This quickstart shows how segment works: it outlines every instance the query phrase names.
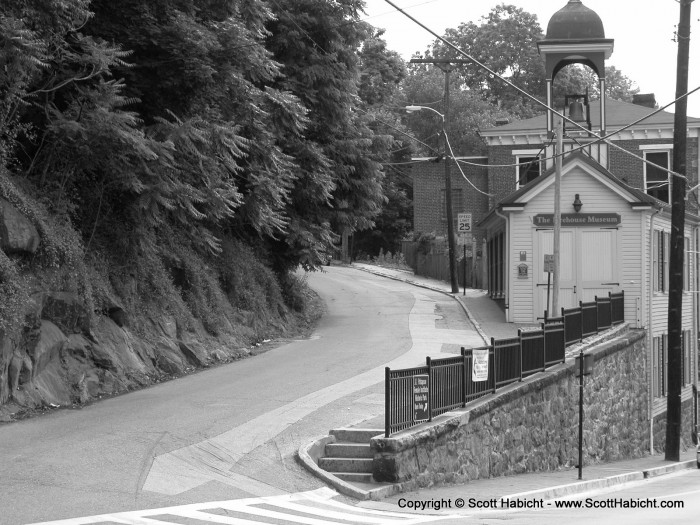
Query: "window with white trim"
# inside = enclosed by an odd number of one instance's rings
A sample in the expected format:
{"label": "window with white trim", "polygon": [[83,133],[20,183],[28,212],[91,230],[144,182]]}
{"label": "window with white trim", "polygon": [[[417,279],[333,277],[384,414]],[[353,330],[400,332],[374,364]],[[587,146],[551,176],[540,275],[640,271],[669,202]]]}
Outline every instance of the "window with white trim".
{"label": "window with white trim", "polygon": [[652,258],[653,284],[654,291],[661,292],[668,292],[669,288],[668,279],[668,273],[670,246],[670,233],[659,230],[654,230],[653,235]]}
{"label": "window with white trim", "polygon": [[[668,339],[666,334],[654,337],[652,341],[652,389],[653,397],[658,398],[668,395]],[[681,334],[681,349],[682,353],[681,360],[682,369],[681,380],[683,386],[691,385],[692,377],[692,364],[691,360],[692,352],[692,334],[690,330],[684,330]]]}
{"label": "window with white trim", "polygon": [[653,397],[658,398],[666,395],[667,391],[667,383],[666,385],[668,360],[667,347],[667,339],[665,334],[653,338],[652,345],[652,387]]}
{"label": "window with white trim", "polygon": [[542,172],[541,164],[541,156],[538,151],[527,152],[524,151],[520,152],[514,152],[515,156],[516,172],[516,190],[540,176]]}
{"label": "window with white trim", "polygon": [[670,175],[666,170],[671,168],[671,149],[658,150],[649,149],[643,151],[644,158],[647,162],[644,163],[644,188],[646,193],[666,203],[670,203]]}
{"label": "window with white trim", "polygon": [[684,241],[684,256],[683,279],[683,291],[687,292],[691,290],[690,281],[691,276],[690,271],[690,238],[685,236]]}
{"label": "window with white trim", "polygon": [[690,330],[686,330],[682,332],[682,349],[683,353],[682,360],[682,382],[683,386],[687,385],[691,383],[691,373],[692,369],[691,362],[691,354],[692,339]]}

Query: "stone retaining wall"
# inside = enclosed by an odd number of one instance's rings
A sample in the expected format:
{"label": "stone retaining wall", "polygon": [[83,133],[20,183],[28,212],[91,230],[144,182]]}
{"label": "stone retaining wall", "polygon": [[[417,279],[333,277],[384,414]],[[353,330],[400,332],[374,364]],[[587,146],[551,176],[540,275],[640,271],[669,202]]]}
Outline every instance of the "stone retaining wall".
{"label": "stone retaining wall", "polygon": [[[694,428],[694,412],[695,406],[692,398],[682,401],[681,408],[682,415],[681,424],[681,451],[692,446],[691,438],[691,434]],[[665,449],[666,435],[666,413],[654,418],[653,428],[654,438],[653,444],[655,452],[659,453],[663,453]]]}
{"label": "stone retaining wall", "polygon": [[[406,490],[446,482],[463,483],[474,479],[494,477],[532,471],[553,470],[578,464],[578,410],[579,388],[574,369],[574,358],[565,363],[506,388],[468,408],[441,416],[433,421],[387,438],[382,437],[372,438],[371,445],[374,451],[374,476],[376,480],[403,483]],[[584,464],[644,456],[649,450],[648,402],[644,375],[645,331],[633,330],[608,342],[584,349],[595,356],[594,374],[587,377],[584,389]]]}

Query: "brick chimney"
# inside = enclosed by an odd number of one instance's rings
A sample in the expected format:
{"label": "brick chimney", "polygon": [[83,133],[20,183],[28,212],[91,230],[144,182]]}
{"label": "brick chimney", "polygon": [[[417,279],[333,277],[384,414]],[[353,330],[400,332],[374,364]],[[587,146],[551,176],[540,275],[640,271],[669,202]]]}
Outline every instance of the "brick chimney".
{"label": "brick chimney", "polygon": [[637,105],[648,107],[654,109],[658,106],[657,105],[654,93],[648,94],[634,94],[632,102]]}

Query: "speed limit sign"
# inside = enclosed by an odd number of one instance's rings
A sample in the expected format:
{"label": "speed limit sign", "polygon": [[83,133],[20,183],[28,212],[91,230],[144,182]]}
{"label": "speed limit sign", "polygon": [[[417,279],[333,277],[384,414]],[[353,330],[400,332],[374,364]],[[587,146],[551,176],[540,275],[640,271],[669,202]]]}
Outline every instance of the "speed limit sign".
{"label": "speed limit sign", "polygon": [[472,230],[472,213],[458,213],[458,233],[470,233]]}

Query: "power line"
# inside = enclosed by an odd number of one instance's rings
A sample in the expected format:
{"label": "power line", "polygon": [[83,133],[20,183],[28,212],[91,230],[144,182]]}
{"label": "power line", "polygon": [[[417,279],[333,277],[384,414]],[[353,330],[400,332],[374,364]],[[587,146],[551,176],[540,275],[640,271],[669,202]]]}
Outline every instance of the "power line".
{"label": "power line", "polygon": [[[389,0],[384,0],[399,12],[424,29],[440,41],[459,54],[471,60],[474,64],[483,69],[532,101],[550,111],[564,120],[572,124],[576,127],[594,136],[599,141],[603,141],[609,145],[647,163],[648,161],[605,139],[611,135],[609,134],[604,137],[599,136],[548,105],[514,84],[494,71],[490,68],[449,41],[432,30]],[[672,175],[687,180],[687,177],[671,170],[666,170]],[[677,98],[673,103],[686,97],[700,88],[699,87]],[[636,123],[640,122],[645,119],[640,119]]]}
{"label": "power line", "polygon": [[373,118],[378,122],[389,127],[402,134],[408,137],[412,140],[417,142],[439,155],[440,153],[439,151],[429,145],[397,127],[382,120],[377,118],[373,115],[367,111],[359,107],[353,109],[355,109],[360,111]]}
{"label": "power line", "polygon": [[[456,164],[463,178],[478,192],[489,197],[493,197],[494,195],[485,192],[476,187],[467,176],[466,176],[459,163]],[[444,131],[445,141],[448,147],[450,153],[450,157],[445,159],[445,162],[449,162],[450,159],[454,159],[454,153],[451,146],[448,136]]]}

